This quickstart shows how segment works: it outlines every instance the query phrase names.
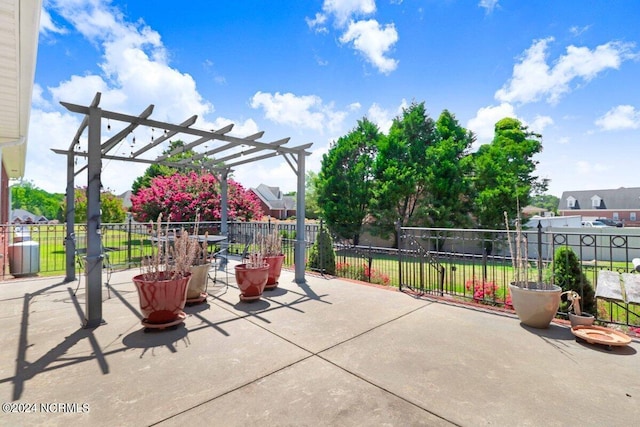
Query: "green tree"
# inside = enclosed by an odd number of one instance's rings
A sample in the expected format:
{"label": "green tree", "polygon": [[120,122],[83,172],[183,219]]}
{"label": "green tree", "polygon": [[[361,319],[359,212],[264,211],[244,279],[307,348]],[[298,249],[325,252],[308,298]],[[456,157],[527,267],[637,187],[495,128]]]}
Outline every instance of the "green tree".
{"label": "green tree", "polygon": [[37,216],[42,215],[49,219],[62,219],[62,211],[61,207],[64,199],[64,195],[59,193],[49,193],[37,187],[32,182],[26,181],[10,186],[11,196],[11,209],[22,209],[30,212]]}
{"label": "green tree", "polygon": [[[122,204],[122,200],[109,191],[101,191],[100,199],[101,205],[101,222],[106,223],[113,223],[124,222],[126,215],[126,211]],[[74,219],[75,223],[80,224],[87,222],[87,208],[88,204],[87,200],[86,187],[76,187],[74,190],[74,204],[75,208]],[[63,203],[64,211],[66,211],[66,203]]]}
{"label": "green tree", "polygon": [[373,164],[377,151],[378,144],[382,137],[377,126],[364,117],[350,133],[338,139],[323,157],[321,170],[316,181],[316,187],[318,204],[329,229],[339,237],[352,240],[354,244],[358,244],[361,228],[368,209],[372,194]]}
{"label": "green tree", "polygon": [[534,195],[531,199],[530,204],[537,207],[545,209],[549,211],[557,214],[557,210],[559,205],[559,198],[553,195],[543,194]]}
{"label": "green tree", "polygon": [[436,123],[438,138],[436,142],[426,148],[426,158],[425,162],[426,174],[426,185],[427,225],[435,227],[465,227],[470,224],[471,198],[471,183],[469,177],[471,163],[468,153],[475,138],[472,133],[461,127],[454,115],[444,109]]}
{"label": "green tree", "polygon": [[547,180],[542,180],[533,174],[539,162],[533,160],[533,156],[542,151],[541,135],[530,132],[519,120],[512,118],[504,118],[495,124],[495,135],[493,141],[489,144],[482,145],[473,157],[474,181],[476,195],[474,209],[479,227],[487,229],[501,229],[505,227],[504,220],[504,211],[508,213],[509,218],[516,218],[518,211],[518,206],[523,207],[529,204],[531,199],[531,194],[545,191],[547,186]]}
{"label": "green tree", "polygon": [[312,171],[307,171],[305,178],[305,215],[307,219],[317,219],[320,217],[321,213],[318,202],[317,183],[318,178],[318,174]]}
{"label": "green tree", "polygon": [[123,201],[117,197],[112,193],[104,190],[101,194],[101,221],[105,223],[117,223],[124,222],[126,217],[126,211],[123,205]]}
{"label": "green tree", "polygon": [[428,169],[427,148],[436,141],[437,135],[434,122],[427,114],[423,103],[414,103],[403,111],[402,116],[394,119],[387,138],[382,140],[375,163],[375,186],[371,213],[375,221],[373,231],[384,238],[393,233],[397,242],[395,223],[399,220],[403,226],[424,224],[428,214],[425,203]]}

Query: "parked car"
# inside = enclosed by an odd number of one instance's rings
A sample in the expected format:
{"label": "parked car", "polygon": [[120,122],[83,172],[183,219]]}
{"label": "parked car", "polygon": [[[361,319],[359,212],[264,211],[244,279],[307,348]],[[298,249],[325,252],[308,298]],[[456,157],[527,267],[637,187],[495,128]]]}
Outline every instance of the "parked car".
{"label": "parked car", "polygon": [[602,222],[598,220],[594,220],[592,221],[582,221],[582,227],[593,227],[597,228],[608,227],[607,225]]}
{"label": "parked car", "polygon": [[623,227],[623,225],[621,221],[619,221],[607,218],[598,218],[597,221],[601,222],[608,226],[617,227]]}

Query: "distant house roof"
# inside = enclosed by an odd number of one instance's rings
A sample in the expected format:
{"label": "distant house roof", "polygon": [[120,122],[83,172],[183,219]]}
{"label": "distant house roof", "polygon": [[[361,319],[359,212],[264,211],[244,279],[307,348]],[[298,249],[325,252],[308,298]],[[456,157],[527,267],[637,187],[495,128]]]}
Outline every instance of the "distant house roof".
{"label": "distant house roof", "polygon": [[280,191],[279,187],[268,186],[264,184],[260,184],[257,188],[252,188],[252,190],[265,204],[270,210],[296,210],[296,201],[295,197],[285,195]]}
{"label": "distant house roof", "polygon": [[522,209],[522,213],[528,215],[541,215],[549,210],[547,210],[547,209],[531,205],[528,205]]}
{"label": "distant house roof", "polygon": [[608,210],[617,209],[621,210],[626,209],[635,209],[640,210],[640,187],[626,188],[623,187],[616,189],[584,190],[578,191],[564,191],[560,200],[558,210],[569,210],[567,201],[572,200],[573,210],[607,209]]}
{"label": "distant house roof", "polygon": [[132,206],[131,198],[132,192],[131,190],[128,190],[121,194],[122,195],[117,196],[117,198],[122,200],[122,204],[124,208],[131,208]]}
{"label": "distant house roof", "polygon": [[26,223],[39,223],[48,222],[48,219],[44,216],[40,215],[40,216],[33,214],[31,212],[21,209],[15,209],[11,211],[10,220],[11,223],[17,223],[15,222]]}

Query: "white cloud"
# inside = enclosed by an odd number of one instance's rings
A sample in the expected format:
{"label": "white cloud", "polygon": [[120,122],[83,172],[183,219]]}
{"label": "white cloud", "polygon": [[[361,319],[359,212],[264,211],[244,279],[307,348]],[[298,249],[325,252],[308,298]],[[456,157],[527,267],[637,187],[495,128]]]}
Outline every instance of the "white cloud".
{"label": "white cloud", "polygon": [[587,25],[582,27],[574,26],[570,27],[570,29],[569,30],[572,35],[577,36],[581,35],[590,29],[591,25]]}
{"label": "white cloud", "polygon": [[[341,43],[350,45],[380,72],[387,75],[397,68],[398,60],[389,57],[389,52],[398,40],[398,33],[393,23],[381,26],[376,19],[358,20],[358,18],[376,13],[375,0],[325,0],[322,7],[323,13],[317,12],[314,18],[305,18],[308,26],[318,33],[329,33],[326,25],[329,17],[334,16],[334,27],[344,31],[339,39]],[[319,65],[325,65],[321,61]]]}
{"label": "white cloud", "polygon": [[50,33],[63,34],[68,33],[66,29],[62,27],[58,27],[53,21],[49,12],[43,7],[41,11],[40,22],[40,27],[39,31],[43,34]]}
{"label": "white cloud", "polygon": [[185,111],[201,116],[213,111],[213,106],[202,99],[191,76],[170,67],[167,62],[167,54],[159,34],[140,21],[136,24],[125,22],[122,15],[118,10],[98,1],[86,2],[73,1],[59,1],[55,4],[56,10],[87,38],[102,48],[104,53],[103,62],[99,65],[104,74],[100,76],[92,74],[81,76],[73,76],[66,82],[51,90],[56,99],[85,104],[89,102],[97,90],[103,93],[104,106],[133,114],[137,114],[150,104],[155,104],[154,118],[158,120],[181,121],[185,119]]}
{"label": "white cloud", "polygon": [[510,117],[517,118],[513,106],[508,103],[503,103],[498,106],[491,106],[480,108],[474,118],[470,119],[466,126],[469,130],[473,131],[477,138],[476,142],[473,144],[476,146],[489,142],[493,139],[495,131],[495,124],[500,120],[506,117]]}
{"label": "white cloud", "polygon": [[316,33],[327,33],[328,29],[326,28],[325,24],[327,20],[327,16],[325,14],[318,12],[314,18],[310,18],[306,17],[305,20],[309,28],[313,29]]}
{"label": "white cloud", "polygon": [[543,116],[537,115],[534,119],[528,126],[530,131],[542,134],[542,133],[546,127],[553,124],[554,122],[552,118],[548,116]]}
{"label": "white cloud", "polygon": [[588,82],[606,69],[618,69],[623,61],[633,58],[638,55],[632,53],[633,43],[611,42],[598,46],[592,50],[585,47],[567,46],[565,55],[560,56],[551,67],[547,64],[546,59],[548,46],[554,39],[550,37],[535,41],[530,48],[525,51],[520,60],[514,67],[511,79],[500,89],[495,94],[495,98],[500,101],[526,103],[538,101],[543,98],[551,104],[557,103],[561,97],[573,89],[571,83],[577,80]]}
{"label": "white cloud", "polygon": [[401,115],[403,110],[408,107],[408,102],[403,98],[400,104],[396,109],[395,112],[384,109],[377,103],[373,103],[367,112],[367,118],[378,126],[379,130],[383,133],[387,134],[392,124],[394,118]]}
{"label": "white cloud", "polygon": [[487,14],[491,14],[496,7],[499,7],[498,0],[480,0],[478,6],[485,9]]}
{"label": "white cloud", "polygon": [[251,107],[257,109],[262,107],[266,118],[276,123],[287,125],[293,127],[302,127],[322,132],[326,130],[331,131],[340,127],[345,118],[348,113],[341,111],[335,111],[333,104],[324,104],[321,98],[315,95],[298,96],[292,93],[282,93],[276,92],[275,94],[258,92],[252,98],[251,103]]}
{"label": "white cloud", "polygon": [[595,124],[603,130],[607,131],[612,130],[635,129],[640,128],[640,110],[636,110],[632,105],[620,105],[613,108],[604,115],[595,121]]}
{"label": "white cloud", "polygon": [[374,13],[376,10],[375,0],[325,0],[323,6],[323,10],[325,13],[334,15],[338,26],[343,26],[353,16],[362,16]]}
{"label": "white cloud", "polygon": [[557,143],[562,145],[569,144],[571,140],[571,138],[567,137],[562,137],[557,140]]}
{"label": "white cloud", "polygon": [[373,20],[350,22],[347,31],[340,38],[340,42],[345,43],[352,43],[354,49],[360,52],[365,58],[369,62],[377,68],[381,73],[388,74],[396,69],[398,65],[398,61],[387,56],[392,47],[398,40],[398,35],[394,24],[387,24],[383,29],[377,21]]}

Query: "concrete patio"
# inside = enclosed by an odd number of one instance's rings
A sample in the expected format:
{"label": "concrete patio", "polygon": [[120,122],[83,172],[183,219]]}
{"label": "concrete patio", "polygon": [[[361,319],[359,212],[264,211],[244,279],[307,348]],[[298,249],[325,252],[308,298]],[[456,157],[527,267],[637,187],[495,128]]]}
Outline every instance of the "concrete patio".
{"label": "concrete patio", "polygon": [[0,425],[182,426],[321,425],[339,426],[480,425],[555,425],[630,426],[640,421],[640,343],[635,339],[629,346],[610,348],[577,342],[567,326],[555,323],[547,330],[528,329],[512,315],[415,297],[391,290],[340,280],[308,275],[305,285],[293,283],[294,272],[284,271],[278,288],[256,303],[241,303],[232,273],[228,287],[216,283],[206,304],[186,307],[187,321],[174,330],[143,332],[135,288],[130,278],[139,270],[116,272],[111,279],[110,299],[105,286],[103,309],[104,324],[94,329],[81,328],[84,299],[83,279],[77,298],[72,295],[77,282],[63,283],[61,277],[12,280],[0,283],[0,312],[3,322],[0,356],[0,391],[3,403]]}

